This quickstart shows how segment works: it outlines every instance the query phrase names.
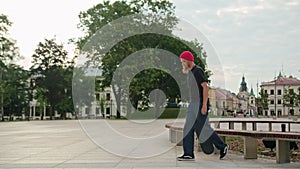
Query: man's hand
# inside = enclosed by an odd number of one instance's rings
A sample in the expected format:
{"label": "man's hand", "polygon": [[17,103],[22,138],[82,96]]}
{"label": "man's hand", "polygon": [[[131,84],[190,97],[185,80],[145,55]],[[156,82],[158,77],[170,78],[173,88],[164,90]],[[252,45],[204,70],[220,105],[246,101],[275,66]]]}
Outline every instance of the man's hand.
{"label": "man's hand", "polygon": [[207,111],[207,106],[206,105],[202,105],[202,107],[201,111],[202,115],[206,115]]}

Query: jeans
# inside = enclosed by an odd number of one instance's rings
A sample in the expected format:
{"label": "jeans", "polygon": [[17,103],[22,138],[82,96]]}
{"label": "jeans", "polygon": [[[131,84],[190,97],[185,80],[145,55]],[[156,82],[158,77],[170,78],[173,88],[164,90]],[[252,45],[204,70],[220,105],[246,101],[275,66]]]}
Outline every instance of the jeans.
{"label": "jeans", "polygon": [[198,103],[194,102],[191,102],[188,107],[183,133],[183,143],[184,155],[188,155],[194,157],[194,132],[196,132],[197,137],[201,143],[208,141],[214,144],[216,148],[220,150],[224,148],[225,148],[226,145],[209,124],[208,116],[208,112],[207,111],[206,115],[202,115],[201,110],[202,105]]}

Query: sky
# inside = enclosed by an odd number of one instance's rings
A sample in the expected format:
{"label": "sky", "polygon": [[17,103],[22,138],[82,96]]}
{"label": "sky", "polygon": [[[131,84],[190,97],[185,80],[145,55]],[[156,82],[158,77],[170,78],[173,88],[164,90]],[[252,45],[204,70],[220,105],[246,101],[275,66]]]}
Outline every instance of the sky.
{"label": "sky", "polygon": [[[300,77],[300,69],[299,65],[300,57],[300,1],[296,0],[171,0],[176,7],[175,14],[191,24],[195,27],[208,39],[216,54],[208,53],[208,68],[212,70],[214,74],[211,78],[211,86],[225,88],[237,94],[241,81],[244,74],[249,90],[252,85],[255,95],[257,92],[257,84],[264,82],[273,80],[276,75],[281,71],[284,75],[289,76]],[[46,38],[51,38],[56,37],[58,43],[62,43],[69,52],[73,52],[74,46],[68,44],[68,40],[72,38],[80,37],[84,34],[76,27],[80,20],[78,16],[80,11],[85,11],[103,0],[28,0],[24,1],[14,0],[0,0],[0,13],[7,15],[13,24],[9,30],[11,38],[15,39],[20,49],[20,53],[25,59],[17,63],[29,69],[31,62],[31,57],[38,43],[43,41]],[[214,60],[218,60],[221,66],[216,68]],[[219,83],[220,79],[225,79],[224,83]],[[223,77],[218,76],[221,70]]]}

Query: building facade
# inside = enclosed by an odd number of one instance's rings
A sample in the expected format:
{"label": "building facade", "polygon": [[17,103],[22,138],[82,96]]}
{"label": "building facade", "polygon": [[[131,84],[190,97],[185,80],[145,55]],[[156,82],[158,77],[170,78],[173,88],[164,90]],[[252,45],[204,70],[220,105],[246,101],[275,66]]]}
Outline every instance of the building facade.
{"label": "building facade", "polygon": [[295,105],[294,107],[289,107],[284,104],[285,102],[284,96],[288,94],[286,92],[291,89],[294,93],[299,95],[300,81],[296,78],[291,76],[289,77],[282,76],[281,73],[272,81],[266,82],[262,82],[260,87],[264,93],[268,94],[268,108],[269,109],[263,110],[263,115],[268,116],[282,116],[299,115],[300,113],[300,107]]}
{"label": "building facade", "polygon": [[[221,116],[230,116],[234,114],[234,112],[236,112],[238,105],[239,102],[236,95],[233,93],[227,90],[219,88],[211,88],[210,91],[209,95],[210,97],[211,110],[214,115]],[[212,96],[214,97],[211,97]]]}
{"label": "building facade", "polygon": [[[94,96],[90,105],[75,105],[76,109],[76,114],[80,119],[109,118],[116,117],[117,115],[117,107],[115,97],[111,86],[107,87],[106,87],[102,90],[96,87],[96,89],[94,93]],[[95,77],[95,81],[96,85],[100,85],[102,78],[103,80],[102,71],[98,69],[92,69],[87,71],[90,71],[85,75]],[[126,111],[125,106],[121,106],[121,116],[126,116]]]}
{"label": "building facade", "polygon": [[245,78],[243,75],[242,80],[242,81],[240,85],[239,91],[237,95],[234,93],[225,89],[217,88],[210,88],[209,95],[210,102],[211,106],[210,111],[211,109],[212,114],[219,116],[234,116],[238,113],[246,115],[248,114],[251,116],[256,114],[255,96],[252,87],[250,93],[248,91],[247,82],[246,84]]}

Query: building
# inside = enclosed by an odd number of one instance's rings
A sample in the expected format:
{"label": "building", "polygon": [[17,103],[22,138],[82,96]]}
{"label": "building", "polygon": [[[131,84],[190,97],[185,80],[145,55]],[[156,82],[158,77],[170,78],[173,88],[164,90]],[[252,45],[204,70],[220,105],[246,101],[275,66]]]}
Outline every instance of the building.
{"label": "building", "polygon": [[[102,90],[100,90],[97,86],[94,92],[94,96],[93,97],[90,105],[75,105],[76,109],[76,113],[78,117],[78,118],[85,119],[103,118],[107,118],[116,117],[117,108],[115,98],[111,86],[107,87],[106,87]],[[94,69],[90,68],[87,72],[85,76],[95,78],[95,83],[96,85],[100,85],[102,79],[103,79],[102,75],[102,71],[98,69]],[[125,116],[126,115],[124,106],[121,106],[121,116]]]}
{"label": "building", "polygon": [[212,114],[220,116],[223,115],[221,116],[233,115],[234,112],[236,112],[238,105],[239,102],[237,96],[233,93],[227,90],[219,88],[210,88],[209,93],[209,98],[211,107],[210,108]]}
{"label": "building", "polygon": [[274,80],[267,82],[262,82],[260,87],[264,93],[268,94],[268,109],[264,110],[263,115],[268,116],[287,116],[291,115],[300,114],[300,109],[299,105],[294,107],[289,107],[285,106],[284,101],[285,103],[284,97],[286,93],[286,91],[291,90],[295,92],[297,94],[299,94],[300,81],[296,78],[291,76],[289,77],[282,76],[281,72]]}
{"label": "building", "polygon": [[237,95],[234,93],[225,89],[217,88],[210,88],[209,93],[209,97],[211,106],[210,111],[215,115],[221,116],[222,115],[229,116],[233,116],[237,113],[243,114],[245,115],[247,114],[251,116],[257,114],[257,109],[255,103],[255,95],[252,88],[249,94],[247,84],[243,75],[242,80],[242,81],[240,85],[239,92]]}
{"label": "building", "polygon": [[245,77],[243,74],[241,85],[240,83],[239,94],[238,92],[237,96],[239,100],[238,112],[241,113],[245,114],[249,114],[250,116],[258,114],[257,113],[257,111],[255,103],[255,95],[253,91],[253,90],[252,86],[249,94],[247,84],[245,78]]}
{"label": "building", "polygon": [[256,114],[257,116],[257,110],[255,98],[255,95],[253,91],[253,89],[251,86],[250,96],[249,94],[248,106],[249,104],[248,109],[248,111],[250,115],[251,116]]}

